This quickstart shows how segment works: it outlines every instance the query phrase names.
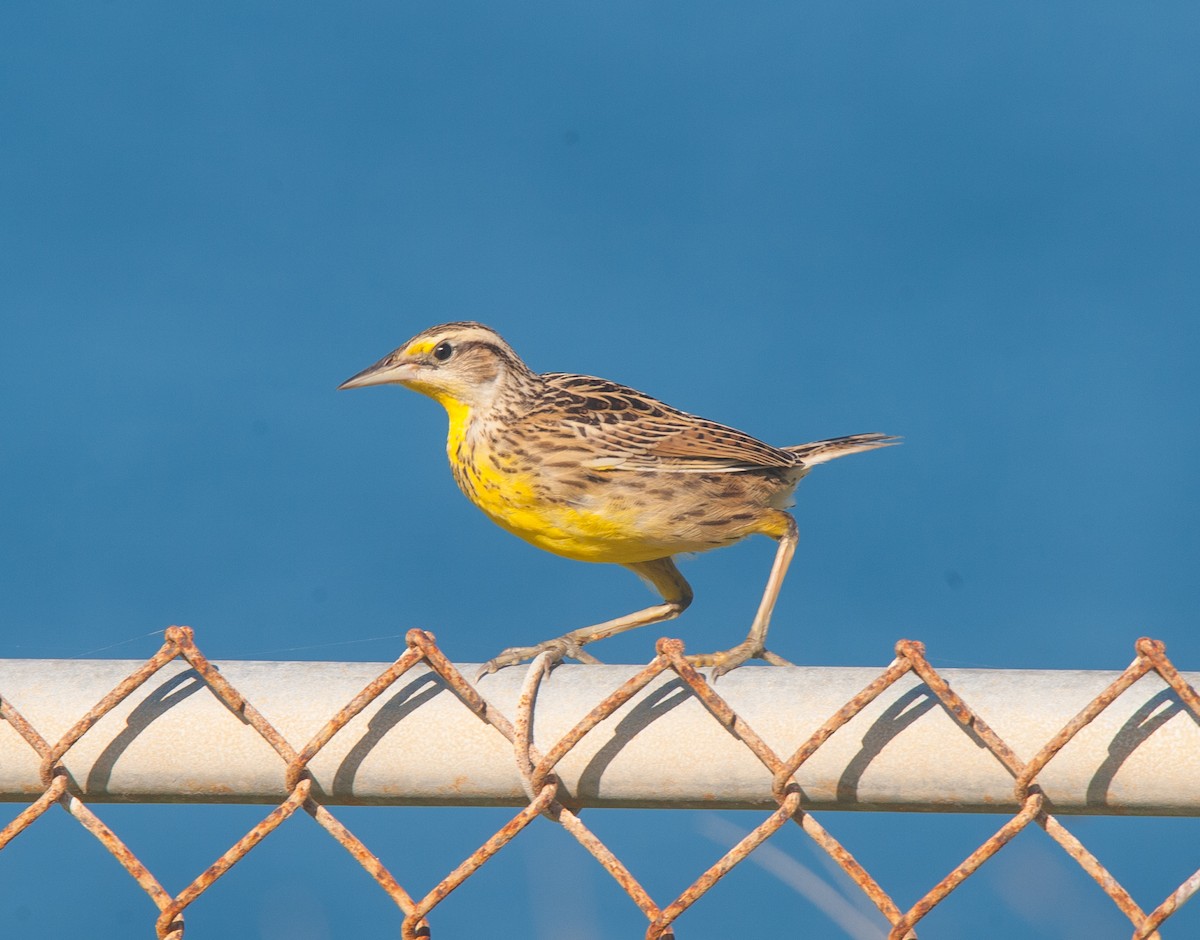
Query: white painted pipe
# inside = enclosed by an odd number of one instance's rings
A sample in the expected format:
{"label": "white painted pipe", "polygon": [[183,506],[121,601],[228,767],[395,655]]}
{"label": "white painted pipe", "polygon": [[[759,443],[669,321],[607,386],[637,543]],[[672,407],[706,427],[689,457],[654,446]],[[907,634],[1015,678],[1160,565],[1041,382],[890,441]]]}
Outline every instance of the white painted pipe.
{"label": "white painted pipe", "polygon": [[[276,803],[285,797],[284,763],[256,733],[219,703],[183,662],[173,662],[138,689],[71,749],[64,762],[84,799],[98,801]],[[329,804],[522,804],[526,801],[510,743],[465,707],[427,668],[418,665],[337,734],[309,767]],[[820,748],[798,773],[807,806],[816,810],[1014,811],[1013,779],[1003,766],[942,709],[917,677],[909,673]],[[746,747],[725,730],[671,673],[666,672],[586,737],[555,769],[569,791],[584,806],[772,808],[771,775]],[[1037,780],[1058,813],[1195,815],[1200,812],[1200,729],[1161,679],[1151,673],[1132,687],[1049,763]],[[1026,761],[1116,676],[1109,672],[946,669],[942,673],[959,695]],[[880,669],[749,667],[722,676],[715,688],[781,757],[786,758],[834,712],[880,674]],[[384,668],[383,663],[229,662],[219,665],[223,674],[297,749]],[[0,693],[51,743],[140,663],[132,661],[0,660]],[[542,684],[535,710],[534,743],[542,753],[639,667],[564,665]],[[38,757],[9,724],[0,721],[0,800],[30,802],[42,791]],[[526,669],[513,666],[481,681],[480,693],[512,720]]]}

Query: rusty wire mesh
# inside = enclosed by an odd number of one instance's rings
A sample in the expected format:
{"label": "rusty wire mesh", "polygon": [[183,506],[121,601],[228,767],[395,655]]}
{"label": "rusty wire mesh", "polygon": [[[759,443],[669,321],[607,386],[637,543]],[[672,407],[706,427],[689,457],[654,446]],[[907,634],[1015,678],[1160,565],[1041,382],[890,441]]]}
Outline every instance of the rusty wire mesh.
{"label": "rusty wire mesh", "polygon": [[[170,627],[160,650],[107,694],[54,743],[48,741],[0,690],[0,714],[39,757],[43,793],[0,831],[0,851],[57,803],[98,839],[138,883],[159,910],[155,930],[161,940],[182,940],[185,910],[298,809],[302,809],[346,849],[402,912],[401,936],[407,939],[430,936],[430,914],[460,885],[540,816],[559,824],[585,847],[646,917],[646,938],[673,938],[672,922],[789,821],[795,823],[856,883],[890,926],[889,939],[916,938],[915,927],[925,916],[1027,826],[1037,824],[1098,884],[1134,926],[1133,938],[1159,938],[1159,927],[1200,888],[1200,870],[1147,912],[1059,820],[1037,783],[1039,774],[1072,739],[1145,674],[1158,673],[1195,720],[1200,721],[1200,698],[1167,657],[1162,642],[1139,638],[1132,664],[1026,761],[1021,759],[927,661],[922,643],[902,639],[896,646],[896,660],[787,756],[778,755],[687,660],[681,640],[660,639],[655,659],[608,695],[543,754],[532,745],[531,730],[544,662],[530,664],[514,716],[503,715],[450,663],[427,631],[409,631],[406,651],[331,718],[299,749],[283,738],[267,718],[214,667],[196,645],[191,628]],[[256,731],[279,756],[288,796],[179,893],[172,895],[113,831],[84,803],[63,763],[64,756],[113,708],[177,657],[187,662],[221,703]],[[914,672],[968,736],[984,745],[1012,776],[1018,811],[907,910],[903,910],[855,858],[803,807],[804,797],[794,775],[829,739],[891,685],[910,672]],[[439,675],[463,705],[510,741],[528,801],[514,817],[418,899],[402,886],[370,849],[320,802],[307,766],[341,729],[417,664],[422,662]],[[561,789],[554,767],[585,737],[661,673],[678,675],[715,721],[753,753],[770,777],[777,808],[676,897],[663,904],[653,899],[631,871],[581,820],[580,810]]]}

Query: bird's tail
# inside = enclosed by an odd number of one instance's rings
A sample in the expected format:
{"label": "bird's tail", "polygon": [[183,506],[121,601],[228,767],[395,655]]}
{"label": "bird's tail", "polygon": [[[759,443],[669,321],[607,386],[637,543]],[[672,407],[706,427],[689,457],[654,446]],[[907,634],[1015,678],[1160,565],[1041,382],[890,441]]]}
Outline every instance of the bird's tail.
{"label": "bird's tail", "polygon": [[784,447],[783,450],[795,455],[806,465],[814,465],[847,455],[893,445],[900,443],[900,437],[879,433],[868,433],[840,437],[803,444]]}

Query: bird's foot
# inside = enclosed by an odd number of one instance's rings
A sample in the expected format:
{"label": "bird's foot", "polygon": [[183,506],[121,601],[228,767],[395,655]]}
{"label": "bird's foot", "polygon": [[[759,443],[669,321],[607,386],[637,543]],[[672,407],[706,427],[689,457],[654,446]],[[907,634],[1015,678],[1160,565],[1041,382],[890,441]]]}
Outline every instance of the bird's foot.
{"label": "bird's foot", "polygon": [[770,651],[760,642],[748,639],[728,650],[707,654],[691,655],[686,658],[692,665],[698,667],[711,666],[711,682],[752,659],[760,659],[772,665],[790,666],[794,664]]}
{"label": "bird's foot", "polygon": [[600,660],[583,650],[582,644],[569,634],[531,646],[506,648],[496,657],[483,664],[475,677],[477,681],[485,675],[492,674],[502,668],[531,660],[543,653],[549,653],[545,668],[547,672],[564,659],[568,657],[587,664],[600,664]]}

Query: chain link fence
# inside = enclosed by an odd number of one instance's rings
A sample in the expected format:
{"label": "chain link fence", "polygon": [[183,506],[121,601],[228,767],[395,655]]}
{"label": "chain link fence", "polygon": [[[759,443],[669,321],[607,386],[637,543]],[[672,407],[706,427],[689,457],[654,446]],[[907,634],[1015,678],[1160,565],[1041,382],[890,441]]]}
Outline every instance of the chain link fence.
{"label": "chain link fence", "polygon": [[[1200,888],[1200,870],[1147,912],[1062,822],[1063,811],[1042,787],[1054,764],[1070,759],[1070,745],[1144,677],[1154,673],[1166,684],[1120,725],[1139,729],[1135,742],[1122,745],[1126,755],[1161,731],[1165,721],[1150,721],[1153,714],[1186,712],[1193,724],[1200,721],[1200,698],[1154,639],[1138,639],[1134,661],[1024,760],[950,684],[955,670],[935,670],[919,641],[899,641],[894,662],[825,718],[794,750],[781,752],[766,742],[778,735],[761,733],[723,697],[733,675],[713,685],[687,661],[681,640],[660,639],[654,660],[609,691],[548,746],[535,747],[534,727],[546,674],[541,658],[530,665],[508,714],[482,693],[488,680],[472,683],[444,655],[429,632],[409,631],[405,653],[369,682],[298,748],[197,648],[191,628],[170,627],[161,650],[119,682],[60,735],[48,737],[28,717],[37,707],[12,698],[0,679],[0,713],[33,766],[27,774],[11,759],[17,783],[5,784],[6,800],[35,798],[0,831],[0,851],[57,804],[67,811],[118,860],[159,909],[154,928],[160,940],[182,940],[185,910],[288,818],[301,809],[343,846],[402,912],[401,936],[409,940],[429,936],[433,910],[540,816],[555,822],[577,839],[646,916],[646,938],[673,938],[673,921],[782,828],[795,823],[856,883],[890,926],[889,940],[915,939],[917,923],[1027,826],[1040,826],[1100,887],[1132,923],[1134,938],[1158,938],[1161,926]],[[284,799],[180,893],[172,894],[88,804],[106,799],[102,778],[80,780],[68,764],[101,721],[176,659],[186,662],[190,675],[275,754],[266,770]],[[409,893],[369,848],[334,815],[329,806],[352,801],[320,781],[313,767],[337,735],[419,665],[427,668],[454,698],[458,713],[500,735],[519,780],[519,812],[420,898]],[[942,811],[981,810],[1011,812],[1004,824],[906,911],[810,811],[816,803],[805,790],[802,772],[843,728],[906,678],[953,720],[947,723],[1004,772],[1010,794],[1001,801],[986,795],[963,805],[948,790],[938,802]],[[616,854],[583,823],[581,814],[588,802],[577,785],[566,786],[564,764],[598,726],[614,718],[637,696],[662,677],[670,678],[678,691],[699,703],[709,725],[743,756],[750,755],[772,808],[757,826],[675,898],[654,900]],[[774,669],[739,669],[742,684],[765,682]],[[176,789],[175,799],[231,801],[228,786],[221,797]],[[1069,811],[1116,812],[1106,802],[1089,797]],[[152,697],[158,715],[172,707],[169,690],[157,689]],[[1189,793],[1170,812],[1196,814],[1196,792]],[[887,733],[886,743],[911,732],[902,721]],[[1143,803],[1141,812],[1162,811],[1162,794]],[[420,721],[421,702],[412,701],[404,717]],[[422,802],[409,796],[392,802]]]}

